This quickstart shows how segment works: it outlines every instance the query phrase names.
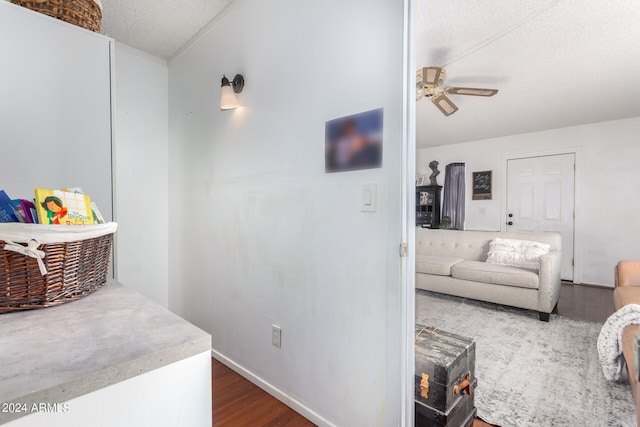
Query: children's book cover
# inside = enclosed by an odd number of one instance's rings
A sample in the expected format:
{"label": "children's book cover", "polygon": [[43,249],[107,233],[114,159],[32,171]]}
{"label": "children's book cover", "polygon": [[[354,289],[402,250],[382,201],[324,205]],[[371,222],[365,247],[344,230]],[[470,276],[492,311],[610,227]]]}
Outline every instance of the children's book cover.
{"label": "children's book cover", "polygon": [[38,223],[38,220],[36,208],[33,202],[25,199],[20,199],[20,204],[25,214],[26,219],[28,223]]}
{"label": "children's book cover", "polygon": [[40,224],[88,225],[93,223],[93,217],[90,199],[89,195],[59,190],[53,190],[38,188],[35,191],[35,197],[37,213]]}
{"label": "children's book cover", "polygon": [[98,208],[96,203],[95,202],[91,202],[91,207],[92,205],[94,223],[97,224],[104,224],[105,222],[103,215],[101,213]]}
{"label": "children's book cover", "polygon": [[24,211],[20,203],[20,199],[13,199],[12,202],[14,206],[14,211],[19,222],[23,223],[27,223],[28,222]]}
{"label": "children's book cover", "polygon": [[4,190],[0,190],[0,222],[20,222],[16,214],[14,205],[11,199]]}

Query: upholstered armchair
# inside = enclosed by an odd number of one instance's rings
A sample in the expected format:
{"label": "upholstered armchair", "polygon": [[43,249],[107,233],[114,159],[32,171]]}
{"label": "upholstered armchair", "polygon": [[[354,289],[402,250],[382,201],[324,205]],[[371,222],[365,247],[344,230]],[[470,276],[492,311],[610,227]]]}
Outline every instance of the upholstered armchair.
{"label": "upholstered armchair", "polygon": [[640,287],[640,260],[624,260],[626,261],[621,261],[616,265],[615,272],[615,288],[620,287],[629,286]]}
{"label": "upholstered armchair", "polygon": [[618,262],[615,268],[615,280],[614,301],[615,309],[618,310],[624,306],[630,304],[640,304],[640,260],[626,260]]}
{"label": "upholstered armchair", "polygon": [[[618,263],[615,268],[615,278],[614,303],[616,311],[628,304],[640,304],[640,260],[625,260]],[[622,333],[622,343],[623,353],[629,374],[629,378],[636,405],[638,427],[640,425],[640,391],[638,383],[638,374],[635,367],[635,337],[640,334],[640,325],[633,324],[625,327]]]}

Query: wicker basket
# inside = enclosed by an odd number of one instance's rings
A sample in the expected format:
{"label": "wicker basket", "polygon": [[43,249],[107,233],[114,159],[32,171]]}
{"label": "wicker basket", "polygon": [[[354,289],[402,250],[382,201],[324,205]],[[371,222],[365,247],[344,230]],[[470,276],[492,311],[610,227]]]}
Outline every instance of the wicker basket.
{"label": "wicker basket", "polygon": [[113,238],[117,225],[112,223],[102,225],[90,226],[38,225],[18,224],[0,224],[0,314],[12,311],[48,307],[76,300],[93,292],[106,283]]}
{"label": "wicker basket", "polygon": [[100,32],[102,15],[102,9],[100,1],[90,0],[11,0],[13,3],[78,26],[96,32]]}

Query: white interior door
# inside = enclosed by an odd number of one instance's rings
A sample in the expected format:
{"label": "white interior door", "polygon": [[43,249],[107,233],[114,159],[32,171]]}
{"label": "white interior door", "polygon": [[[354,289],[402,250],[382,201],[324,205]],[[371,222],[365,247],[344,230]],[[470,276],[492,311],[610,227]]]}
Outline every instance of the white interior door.
{"label": "white interior door", "polygon": [[575,154],[565,154],[507,160],[507,197],[506,230],[517,232],[560,232],[562,236],[562,271],[561,275],[563,280],[573,281],[574,232]]}

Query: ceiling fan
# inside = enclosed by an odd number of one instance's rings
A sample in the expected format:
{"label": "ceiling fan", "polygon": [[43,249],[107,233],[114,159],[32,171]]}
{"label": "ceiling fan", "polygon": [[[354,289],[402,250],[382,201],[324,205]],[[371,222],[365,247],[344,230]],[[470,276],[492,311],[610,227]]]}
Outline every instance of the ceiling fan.
{"label": "ceiling fan", "polygon": [[497,89],[470,88],[456,87],[441,87],[445,80],[446,72],[443,67],[423,67],[417,71],[416,85],[417,89],[416,102],[424,97],[429,98],[444,115],[448,116],[456,112],[458,108],[447,96],[447,94],[456,95],[466,95],[490,97],[498,93]]}

